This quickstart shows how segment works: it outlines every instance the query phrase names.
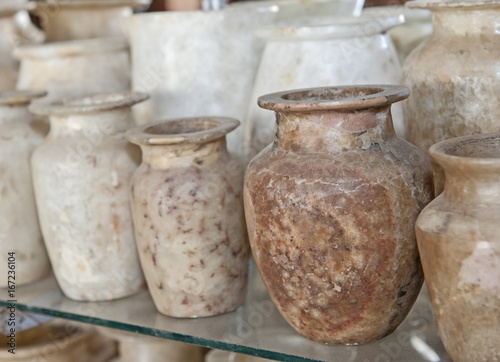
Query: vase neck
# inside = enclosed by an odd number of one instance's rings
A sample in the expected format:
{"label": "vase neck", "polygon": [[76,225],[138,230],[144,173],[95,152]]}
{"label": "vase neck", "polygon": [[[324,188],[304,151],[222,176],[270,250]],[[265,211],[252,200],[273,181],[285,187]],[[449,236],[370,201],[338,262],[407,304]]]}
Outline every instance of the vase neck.
{"label": "vase neck", "polygon": [[461,165],[455,168],[445,167],[445,189],[444,193],[448,201],[454,204],[481,205],[487,205],[500,204],[500,166],[493,166]]}
{"label": "vase neck", "polygon": [[105,135],[109,135],[124,132],[134,124],[130,108],[124,108],[111,111],[87,113],[83,114],[61,115],[50,115],[50,137],[57,137],[82,133],[84,134],[96,132],[100,132]]}
{"label": "vase neck", "polygon": [[143,163],[155,169],[166,169],[174,167],[206,167],[218,160],[220,157],[228,154],[225,136],[214,141],[203,143],[188,143],[161,145],[155,145],[141,144]]}
{"label": "vase neck", "polygon": [[275,143],[276,147],[295,152],[335,152],[352,149],[368,149],[374,144],[380,144],[395,136],[389,105],[379,108],[372,108],[355,111],[320,111],[309,113],[301,112],[277,113],[277,131]]}
{"label": "vase neck", "polygon": [[498,19],[500,16],[500,9],[492,8],[485,9],[448,9],[434,12],[432,17],[433,29],[433,34],[437,36],[466,36],[470,37],[490,35],[499,35],[500,25]]}
{"label": "vase neck", "polygon": [[33,117],[28,110],[27,105],[12,106],[6,105],[8,106],[0,106],[0,125],[5,124],[16,122],[16,123],[23,122],[28,123]]}

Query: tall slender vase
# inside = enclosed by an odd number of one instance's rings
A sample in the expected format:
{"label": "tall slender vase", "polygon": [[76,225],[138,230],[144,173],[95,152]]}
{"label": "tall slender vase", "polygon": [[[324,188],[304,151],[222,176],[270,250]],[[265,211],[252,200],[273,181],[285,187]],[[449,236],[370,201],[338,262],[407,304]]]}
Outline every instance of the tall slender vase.
{"label": "tall slender vase", "polygon": [[[426,152],[433,144],[454,137],[500,131],[500,104],[498,96],[500,89],[500,74],[498,70],[500,63],[500,34],[498,30],[498,19],[500,15],[500,0],[482,2],[470,1],[414,1],[407,3],[408,7],[432,10],[433,35],[409,55],[403,67],[403,83],[411,89],[412,97],[403,103],[405,120],[407,129],[406,139]],[[437,164],[433,163],[435,174],[435,188],[437,195],[443,190],[444,178],[442,170]]]}
{"label": "tall slender vase", "polygon": [[146,99],[147,95],[136,93],[112,93],[46,103],[36,103],[29,108],[35,113],[50,117],[50,132],[44,143],[35,150],[32,159],[32,172],[39,217],[46,245],[55,275],[62,290],[71,299],[85,301],[98,301],[115,299],[133,294],[138,291],[144,281],[135,244],[128,195],[128,186],[133,172],[140,161],[140,150],[125,140],[124,132],[133,125],[131,106]]}
{"label": "tall slender vase", "polygon": [[273,301],[290,324],[301,334],[316,341],[337,344],[361,344],[382,338],[392,332],[406,317],[417,297],[424,281],[415,238],[414,226],[418,214],[432,198],[432,173],[429,159],[420,149],[395,136],[390,109],[392,104],[408,97],[408,88],[396,86],[347,86],[288,91],[264,96],[259,99],[259,106],[276,111],[277,132],[274,142],[252,160],[246,171],[244,190],[245,211],[251,246],[259,270]]}
{"label": "tall slender vase", "polygon": [[500,212],[500,133],[494,133],[456,138],[440,142],[430,148],[430,153],[438,165],[443,167],[446,180],[443,193],[427,206],[418,218],[416,229],[418,243],[425,275],[433,307],[443,343],[453,360],[457,362],[476,361],[500,361],[500,228],[499,224]]}
{"label": "tall slender vase", "polygon": [[[31,155],[35,148],[41,144],[46,132],[34,120],[28,109],[30,102],[45,95],[45,92],[27,91],[0,92],[0,167],[2,171],[0,175],[0,191],[1,195],[0,212],[0,271],[6,277],[0,279],[0,287],[5,288],[8,284],[8,279],[15,285],[21,285],[35,281],[48,275],[50,271],[50,265],[43,241],[38,219],[31,177],[30,160]],[[16,261],[18,273],[11,278],[8,278],[9,252],[15,253],[11,259]]]}
{"label": "tall slender vase", "polygon": [[130,197],[138,250],[148,285],[157,309],[164,314],[176,317],[198,317],[209,316],[233,311],[243,303],[246,292],[249,252],[244,217],[242,194],[243,170],[229,154],[226,147],[226,134],[239,126],[239,121],[227,118],[190,118],[169,121],[137,128],[128,132],[128,140],[141,146],[143,153],[143,161],[131,180]]}

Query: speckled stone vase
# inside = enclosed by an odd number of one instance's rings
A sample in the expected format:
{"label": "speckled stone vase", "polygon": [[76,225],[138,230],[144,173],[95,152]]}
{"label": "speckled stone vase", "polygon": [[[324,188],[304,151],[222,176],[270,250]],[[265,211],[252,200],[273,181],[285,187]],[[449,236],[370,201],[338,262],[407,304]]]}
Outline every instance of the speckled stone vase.
{"label": "speckled stone vase", "polygon": [[426,280],[441,336],[444,346],[454,361],[458,362],[479,361],[500,361],[500,150],[500,133],[494,133],[456,138],[440,142],[430,148],[430,153],[433,158],[444,170],[446,182],[443,193],[425,208],[417,220],[416,233]]}
{"label": "speckled stone vase", "polygon": [[124,140],[124,132],[133,125],[131,106],[146,99],[146,95],[138,93],[112,93],[30,105],[30,110],[37,114],[49,116],[50,132],[44,143],[34,151],[32,159],[32,172],[39,217],[45,242],[56,278],[64,294],[71,299],[85,301],[98,301],[116,299],[136,293],[144,282],[134,239],[128,194],[128,185],[134,171],[140,162],[140,149]]}
{"label": "speckled stone vase", "polygon": [[[498,95],[500,91],[500,73],[498,72],[500,55],[500,34],[498,30],[498,20],[500,16],[500,1],[414,1],[407,3],[408,7],[432,10],[433,35],[410,54],[403,67],[403,83],[410,88],[412,95],[403,105],[407,130],[406,139],[426,152],[430,146],[442,140],[461,136],[500,131],[500,104]],[[442,169],[433,163],[436,195],[443,190],[444,181]]]}
{"label": "speckled stone vase", "polygon": [[433,197],[431,165],[425,153],[395,135],[390,110],[392,104],[408,97],[408,88],[396,86],[345,86],[307,89],[277,93],[259,98],[259,106],[276,111],[277,131],[275,141],[251,161],[246,172],[244,190],[245,211],[251,247],[259,270],[273,301],[290,324],[301,334],[316,341],[334,344],[361,344],[382,338],[392,332],[403,320],[418,296],[423,278],[415,237],[414,226],[418,214]]}
{"label": "speckled stone vase", "polygon": [[226,118],[187,118],[145,126],[130,131],[127,136],[130,141],[141,146],[143,153],[143,162],[132,178],[130,193],[135,232],[141,262],[155,305],[160,312],[173,317],[198,317],[216,315],[234,310],[242,304],[246,293],[249,250],[244,218],[242,194],[243,170],[227,151],[225,135],[240,125],[237,120]]}
{"label": "speckled stone vase", "polygon": [[31,179],[30,158],[34,149],[41,144],[46,133],[41,124],[37,124],[27,109],[30,102],[45,95],[45,92],[25,91],[5,91],[0,93],[0,191],[1,195],[0,214],[0,271],[6,278],[0,278],[0,288],[7,288],[8,262],[8,252],[15,251],[18,272],[16,280],[12,280],[17,286],[35,281],[48,275],[50,271],[50,265],[43,241],[39,225]]}

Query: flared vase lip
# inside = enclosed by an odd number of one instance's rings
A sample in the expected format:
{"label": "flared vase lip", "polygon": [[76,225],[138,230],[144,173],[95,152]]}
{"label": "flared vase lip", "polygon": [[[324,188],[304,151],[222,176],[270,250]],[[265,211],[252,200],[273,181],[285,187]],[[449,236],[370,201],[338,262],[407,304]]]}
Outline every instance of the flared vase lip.
{"label": "flared vase lip", "polygon": [[15,48],[13,54],[15,58],[20,59],[28,58],[41,59],[66,57],[70,57],[93,53],[100,53],[98,54],[128,50],[129,46],[126,37],[120,36],[111,36],[113,37],[108,37],[89,39],[84,39],[56,42],[34,45],[26,45]]}
{"label": "flared vase lip", "polygon": [[207,143],[221,138],[239,126],[240,122],[234,118],[215,116],[205,116],[201,117],[177,118],[148,124],[131,129],[126,134],[126,138],[132,143],[145,146],[184,144],[198,144]]}
{"label": "flared vase lip", "polygon": [[[437,143],[433,145],[429,148],[429,153],[436,162],[446,169],[448,165],[454,168],[461,166],[484,166],[488,167],[495,166],[496,170],[500,169],[500,132],[498,133],[489,133],[465,136],[448,139]],[[493,153],[488,156],[488,151]],[[487,146],[489,142],[490,147]],[[494,153],[496,149],[497,154]]]}
{"label": "flared vase lip", "polygon": [[347,17],[343,16],[319,16],[300,18],[290,20],[271,25],[262,26],[254,31],[256,36],[265,40],[270,41],[303,40],[321,40],[363,37],[372,35],[381,34],[395,26],[403,24],[405,18],[401,12],[393,14],[385,13],[384,16],[377,16],[375,12],[368,12],[356,17],[354,16]]}
{"label": "flared vase lip", "polygon": [[87,7],[104,8],[123,7],[140,8],[151,5],[151,0],[60,0],[56,3],[52,0],[38,0],[34,5],[34,12],[37,12],[37,10],[44,10],[47,6],[52,8],[55,6],[63,8],[82,8]]}
{"label": "flared vase lip", "polygon": [[414,0],[405,3],[405,6],[412,9],[428,9],[434,11],[454,9],[466,9],[471,10],[493,8],[500,8],[500,0],[482,1],[475,1],[471,0],[467,1],[439,0]]}
{"label": "flared vase lip", "polygon": [[28,105],[32,101],[39,98],[43,97],[47,95],[47,91],[41,90],[8,90],[6,91],[0,91],[0,106],[17,106]]}
{"label": "flared vase lip", "polygon": [[258,98],[258,105],[262,108],[268,109],[277,112],[305,112],[354,110],[359,110],[363,109],[387,106],[398,101],[408,98],[410,92],[408,88],[404,86],[394,85],[349,85],[347,86],[338,86],[298,89],[273,93],[262,96]]}
{"label": "flared vase lip", "polygon": [[48,116],[55,115],[65,115],[84,114],[107,111],[130,107],[149,98],[148,94],[140,92],[128,91],[123,92],[97,93],[82,96],[56,100],[49,102],[35,102],[29,106],[29,111],[36,114]]}

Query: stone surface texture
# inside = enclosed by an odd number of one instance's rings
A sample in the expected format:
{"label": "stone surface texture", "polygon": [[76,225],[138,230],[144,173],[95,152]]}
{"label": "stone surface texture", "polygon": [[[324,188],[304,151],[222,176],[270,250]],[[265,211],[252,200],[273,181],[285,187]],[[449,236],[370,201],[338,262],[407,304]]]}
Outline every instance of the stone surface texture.
{"label": "stone surface texture", "polygon": [[[261,28],[256,33],[267,41],[255,82],[252,95],[247,105],[248,109],[244,124],[247,128],[245,135],[245,151],[247,162],[273,141],[275,130],[273,112],[258,107],[257,100],[262,94],[300,88],[360,84],[399,84],[401,80],[401,68],[396,51],[389,35],[384,32],[401,22],[400,17],[386,14],[379,18],[369,15],[356,18],[311,18],[294,21],[286,25]],[[399,125],[403,126],[401,105],[395,105],[395,117]]]}
{"label": "stone surface texture", "polygon": [[391,104],[408,97],[408,89],[395,86],[347,86],[283,92],[261,97],[258,104],[277,113],[277,134],[274,142],[252,160],[246,172],[244,188],[245,211],[251,247],[258,267],[272,299],[284,317],[299,333],[315,341],[334,344],[361,344],[382,338],[392,332],[402,322],[418,296],[423,278],[415,237],[414,226],[418,214],[433,196],[431,165],[425,153],[395,135],[390,112]]}
{"label": "stone surface texture", "polygon": [[98,39],[82,40],[27,46],[16,48],[14,54],[21,62],[16,89],[31,90],[44,89],[48,91],[47,99],[52,100],[69,97],[75,97],[95,93],[118,92],[130,89],[130,65],[127,39],[120,37],[112,37]]}
{"label": "stone surface texture", "polygon": [[152,1],[148,0],[107,0],[103,1],[97,0],[64,0],[55,2],[50,0],[37,1],[34,13],[40,17],[43,29],[46,35],[46,42],[53,42],[119,36],[126,36],[126,21],[133,13],[133,8],[141,6],[147,6]]}
{"label": "stone surface texture", "polygon": [[[483,2],[435,2],[416,1],[408,3],[408,6],[433,10],[433,24],[434,30],[432,36],[411,53],[404,64],[403,73],[403,83],[410,88],[412,95],[403,105],[407,130],[406,139],[426,152],[430,146],[442,140],[461,136],[500,131],[500,101],[498,97],[500,90],[500,74],[498,70],[500,55],[500,34],[497,29],[500,10],[499,1]],[[443,171],[433,162],[436,195],[442,191],[444,183]]]}
{"label": "stone surface texture", "polygon": [[176,317],[197,317],[215,315],[234,310],[243,303],[246,292],[248,261],[250,254],[245,226],[242,190],[243,170],[226,150],[225,135],[239,125],[237,120],[225,118],[190,118],[161,123],[151,126],[144,126],[130,132],[127,139],[142,146],[143,162],[132,179],[130,192],[135,231],[139,254],[149,288],[156,306],[161,313]]}
{"label": "stone surface texture", "polygon": [[[130,22],[130,40],[132,52],[132,83],[133,89],[151,94],[151,100],[134,108],[136,120],[140,125],[172,118],[217,115],[243,119],[248,105],[258,65],[265,43],[253,35],[254,27],[272,22],[275,14],[269,10],[263,11],[249,11],[245,9],[226,9],[221,11],[160,12],[134,15]],[[227,136],[229,151],[236,157],[242,160],[243,152],[244,127],[239,128]]]}
{"label": "stone surface texture", "polygon": [[7,288],[8,262],[8,252],[14,251],[18,271],[16,279],[12,280],[17,285],[27,284],[47,276],[50,271],[50,265],[43,241],[38,219],[31,177],[30,157],[34,149],[41,144],[46,132],[28,111],[28,106],[31,101],[45,95],[46,92],[0,91],[0,192],[2,201],[0,205],[0,271],[5,277],[0,279],[0,288]]}
{"label": "stone surface texture", "polygon": [[130,107],[148,97],[143,94],[133,93],[113,93],[89,97],[77,98],[45,104],[33,104],[29,109],[38,114],[50,116],[50,132],[44,143],[33,152],[32,163],[33,181],[42,232],[56,278],[65,295],[73,300],[88,301],[111,300],[134,294],[144,283],[134,238],[128,194],[128,185],[134,171],[140,162],[140,149],[125,140],[124,133],[133,123]]}
{"label": "stone surface texture", "polygon": [[498,222],[500,215],[500,133],[461,137],[448,140],[431,147],[430,154],[439,165],[443,167],[446,178],[444,192],[425,208],[417,220],[416,233],[424,271],[433,307],[444,346],[454,361],[458,362],[473,361],[500,361],[500,229]]}

